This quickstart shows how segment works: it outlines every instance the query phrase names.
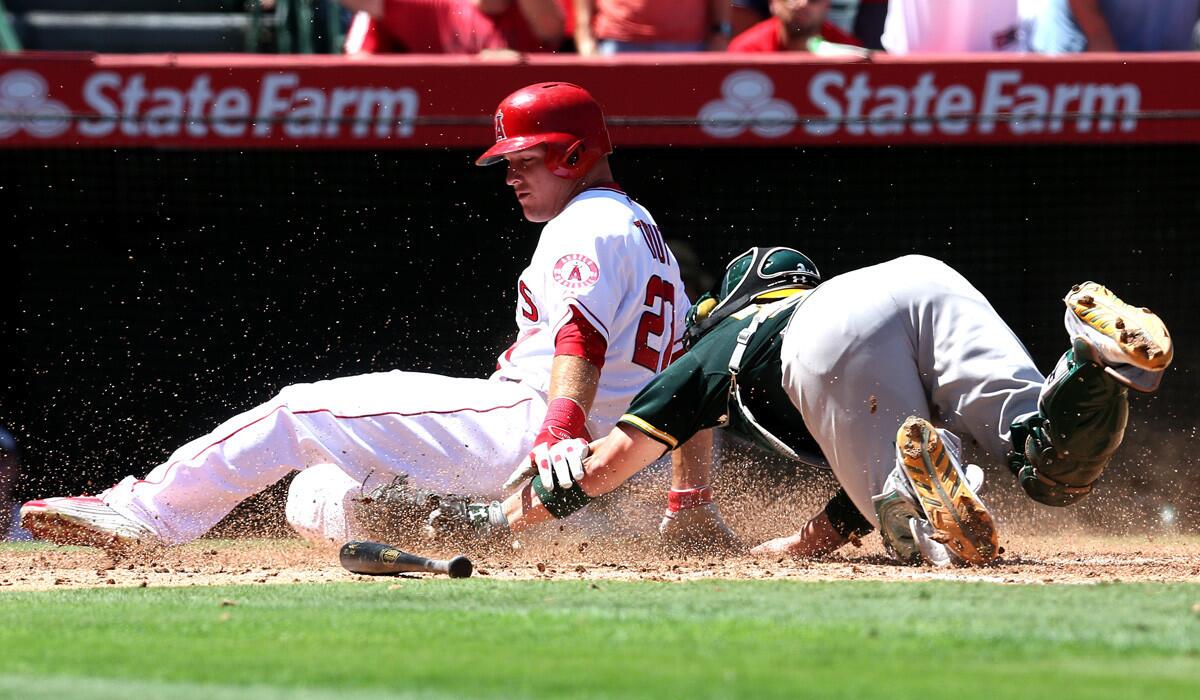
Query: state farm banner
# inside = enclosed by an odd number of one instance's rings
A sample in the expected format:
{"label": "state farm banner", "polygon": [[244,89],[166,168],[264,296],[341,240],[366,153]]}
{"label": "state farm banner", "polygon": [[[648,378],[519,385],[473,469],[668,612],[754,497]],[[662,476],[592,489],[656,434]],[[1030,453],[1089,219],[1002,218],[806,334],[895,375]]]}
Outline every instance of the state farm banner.
{"label": "state farm banner", "polygon": [[602,59],[550,56],[490,62],[468,57],[383,56],[362,60],[336,56],[172,55],[135,56],[0,53],[0,147],[382,148],[481,147],[492,141],[491,110],[506,94],[525,84],[562,79],[586,86],[604,106],[616,144],[638,146],[744,146],[1013,143],[1200,142],[1200,56],[1189,54],[1116,54],[1054,58],[1005,54],[926,58],[825,59],[802,55],[736,57],[725,54],[649,55]]}

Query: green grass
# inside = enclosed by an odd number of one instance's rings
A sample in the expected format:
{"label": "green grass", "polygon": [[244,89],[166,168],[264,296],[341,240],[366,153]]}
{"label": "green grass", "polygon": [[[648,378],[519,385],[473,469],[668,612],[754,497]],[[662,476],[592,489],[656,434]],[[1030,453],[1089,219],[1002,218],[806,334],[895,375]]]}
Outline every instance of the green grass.
{"label": "green grass", "polygon": [[1106,584],[1091,586],[1001,586],[985,583],[931,582],[924,583],[741,581],[654,582],[494,581],[477,578],[463,581],[391,579],[365,584],[72,590],[0,593],[0,697],[284,698],[485,697],[828,697],[857,698],[1200,697],[1200,585]]}

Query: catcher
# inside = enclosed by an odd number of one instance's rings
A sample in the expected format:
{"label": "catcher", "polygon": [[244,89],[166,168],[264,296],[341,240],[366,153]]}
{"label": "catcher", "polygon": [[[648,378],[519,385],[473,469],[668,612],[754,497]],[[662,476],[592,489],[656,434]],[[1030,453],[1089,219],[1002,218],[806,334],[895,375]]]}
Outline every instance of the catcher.
{"label": "catcher", "polygon": [[796,533],[760,544],[753,553],[812,556],[830,552],[878,527],[887,551],[904,563],[986,564],[998,555],[996,521],[977,495],[983,470],[961,463],[959,433],[968,433],[991,458],[1005,461],[1028,496],[1044,504],[1064,507],[1088,495],[1124,437],[1128,389],[1153,392],[1172,358],[1172,341],[1162,321],[1149,310],[1127,304],[1093,281],[1072,287],[1065,299],[1069,346],[1048,378],[1040,374],[1022,344],[979,291],[946,264],[925,256],[904,257],[822,281],[813,262],[796,250],[779,248],[753,248],[730,263],[716,291],[700,299],[689,316],[686,340],[690,350],[645,387],[607,437],[590,444],[578,438],[553,446],[550,463],[503,503],[473,504],[456,512],[435,511],[430,523],[466,521],[481,535],[519,531],[535,523],[566,517],[615,487],[667,451],[679,449],[685,461],[707,459],[707,446],[688,441],[707,427],[724,427],[768,449],[810,464],[831,468],[842,490]]}

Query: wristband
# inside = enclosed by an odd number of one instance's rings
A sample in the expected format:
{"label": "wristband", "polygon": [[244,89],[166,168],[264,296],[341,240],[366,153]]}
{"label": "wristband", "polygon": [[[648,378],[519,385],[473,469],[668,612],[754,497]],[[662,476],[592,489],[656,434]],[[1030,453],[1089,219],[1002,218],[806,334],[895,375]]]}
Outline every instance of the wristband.
{"label": "wristband", "polygon": [[706,485],[701,487],[686,489],[671,489],[668,494],[668,510],[675,512],[686,509],[694,508],[713,503],[713,493],[710,486]]}
{"label": "wristband", "polygon": [[586,426],[586,415],[581,406],[573,399],[566,397],[558,397],[549,402],[541,429],[534,444],[554,443],[563,440],[579,437],[588,437]]}
{"label": "wristband", "polygon": [[565,490],[559,489],[549,490],[543,485],[540,475],[534,477],[531,482],[532,491],[536,493],[543,506],[554,518],[559,519],[566,517],[586,506],[593,498],[585,493],[579,483],[574,483],[571,488]]}

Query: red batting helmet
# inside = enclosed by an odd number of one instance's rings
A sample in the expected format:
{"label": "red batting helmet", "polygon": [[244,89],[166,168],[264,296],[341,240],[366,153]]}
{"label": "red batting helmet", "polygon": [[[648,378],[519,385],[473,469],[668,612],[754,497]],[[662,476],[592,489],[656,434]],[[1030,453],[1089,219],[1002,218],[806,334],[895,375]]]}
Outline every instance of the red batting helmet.
{"label": "red batting helmet", "polygon": [[613,151],[600,106],[586,90],[577,85],[561,82],[532,84],[516,91],[504,99],[497,108],[494,119],[496,143],[477,159],[476,164],[482,166],[498,162],[506,155],[544,144],[548,147],[544,163],[557,176],[570,179],[580,178],[603,157]]}

